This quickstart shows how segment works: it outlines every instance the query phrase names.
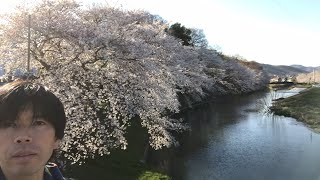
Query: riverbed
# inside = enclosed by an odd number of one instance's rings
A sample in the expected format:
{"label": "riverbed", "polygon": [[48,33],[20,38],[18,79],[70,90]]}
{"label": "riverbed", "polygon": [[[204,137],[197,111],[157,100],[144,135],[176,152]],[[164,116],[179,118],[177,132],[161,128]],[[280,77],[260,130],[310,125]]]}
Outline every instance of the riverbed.
{"label": "riverbed", "polygon": [[176,156],[172,160],[174,165],[171,171],[171,175],[173,179],[194,180],[207,180],[220,179],[224,180],[243,179],[249,180],[264,179],[280,180],[285,179],[302,179],[307,180],[316,179],[320,179],[320,135],[307,128],[304,124],[296,121],[295,119],[271,114],[266,112],[266,106],[270,105],[272,99],[290,96],[295,94],[303,89],[293,89],[289,90],[262,92],[244,96],[230,96],[222,98],[218,98],[211,103],[200,106],[193,110],[188,111],[183,114],[183,118],[191,124],[191,131],[188,137],[184,138]]}

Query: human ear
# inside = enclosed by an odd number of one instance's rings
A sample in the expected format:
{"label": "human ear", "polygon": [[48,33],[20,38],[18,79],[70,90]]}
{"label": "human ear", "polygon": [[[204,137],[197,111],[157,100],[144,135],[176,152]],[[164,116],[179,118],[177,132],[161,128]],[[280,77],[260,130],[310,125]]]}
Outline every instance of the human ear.
{"label": "human ear", "polygon": [[61,142],[61,140],[60,139],[56,139],[54,143],[53,149],[58,149]]}

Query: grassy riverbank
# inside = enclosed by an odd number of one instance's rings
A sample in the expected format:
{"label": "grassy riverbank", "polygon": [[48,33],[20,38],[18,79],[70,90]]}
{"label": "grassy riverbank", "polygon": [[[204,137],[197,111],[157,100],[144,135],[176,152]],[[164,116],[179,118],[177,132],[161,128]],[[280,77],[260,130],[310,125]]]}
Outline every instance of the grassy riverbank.
{"label": "grassy riverbank", "polygon": [[111,155],[106,155],[93,160],[89,160],[84,164],[80,166],[78,165],[73,165],[69,171],[63,174],[67,177],[71,177],[80,180],[104,179],[109,180],[107,179],[114,180],[171,180],[170,177],[157,171],[151,167],[144,163],[139,162],[136,155],[131,151],[122,151],[118,150],[120,151],[115,152]]}
{"label": "grassy riverbank", "polygon": [[309,88],[294,96],[290,97],[280,100],[276,101],[271,108],[271,109],[274,113],[278,115],[282,115],[292,117],[300,121],[304,122],[308,126],[317,132],[320,132],[320,88],[314,88],[316,87],[312,88]]}

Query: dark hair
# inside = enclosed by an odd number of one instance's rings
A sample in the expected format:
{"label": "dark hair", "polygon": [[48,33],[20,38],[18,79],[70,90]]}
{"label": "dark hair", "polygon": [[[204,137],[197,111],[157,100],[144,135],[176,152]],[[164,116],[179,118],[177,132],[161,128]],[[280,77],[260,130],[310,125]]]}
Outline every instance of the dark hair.
{"label": "dark hair", "polygon": [[11,82],[0,87],[0,125],[6,122],[10,122],[16,120],[19,113],[27,108],[28,108],[30,104],[33,111],[33,118],[43,118],[52,124],[55,130],[55,135],[57,139],[62,139],[64,135],[64,131],[66,122],[66,118],[63,105],[59,99],[55,95],[40,84],[29,81],[18,80]]}

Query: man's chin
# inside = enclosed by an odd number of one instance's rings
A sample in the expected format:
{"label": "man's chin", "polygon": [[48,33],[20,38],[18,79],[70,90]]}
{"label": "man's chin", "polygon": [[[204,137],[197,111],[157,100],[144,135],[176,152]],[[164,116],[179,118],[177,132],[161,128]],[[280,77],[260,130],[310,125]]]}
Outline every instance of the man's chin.
{"label": "man's chin", "polygon": [[27,162],[29,163],[23,163],[15,164],[10,170],[10,172],[16,176],[21,176],[19,177],[26,176],[31,176],[38,172],[39,171],[43,171],[44,169],[43,165],[41,165],[37,163],[31,162]]}

